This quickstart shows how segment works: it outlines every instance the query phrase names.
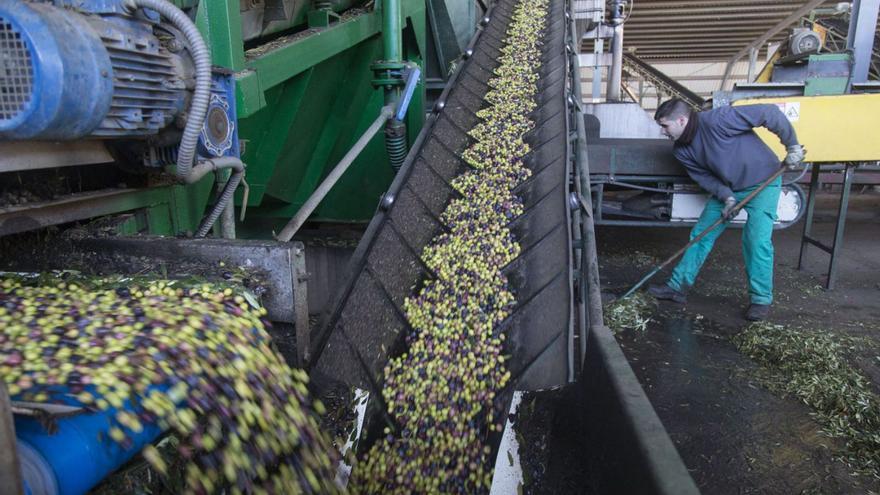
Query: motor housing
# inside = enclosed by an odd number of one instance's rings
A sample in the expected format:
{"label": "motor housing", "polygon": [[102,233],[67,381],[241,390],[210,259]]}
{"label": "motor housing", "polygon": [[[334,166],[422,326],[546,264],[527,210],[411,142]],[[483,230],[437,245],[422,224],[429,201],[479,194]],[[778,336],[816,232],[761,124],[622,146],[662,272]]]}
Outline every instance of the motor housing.
{"label": "motor housing", "polygon": [[807,28],[796,28],[793,32],[789,39],[789,52],[793,55],[797,55],[816,52],[822,48],[822,40],[818,33]]}
{"label": "motor housing", "polygon": [[[162,31],[157,15],[151,20],[144,11],[136,15],[126,14],[120,4],[107,9],[108,2],[94,1],[77,2],[78,9],[46,2],[24,2],[20,0],[0,0],[0,45],[2,92],[0,96],[0,139],[72,140],[85,137],[112,138],[154,135],[171,124],[184,110],[192,77],[192,65],[181,41],[170,30],[165,40],[160,40],[156,33]],[[170,52],[169,47],[176,48],[178,53]]]}

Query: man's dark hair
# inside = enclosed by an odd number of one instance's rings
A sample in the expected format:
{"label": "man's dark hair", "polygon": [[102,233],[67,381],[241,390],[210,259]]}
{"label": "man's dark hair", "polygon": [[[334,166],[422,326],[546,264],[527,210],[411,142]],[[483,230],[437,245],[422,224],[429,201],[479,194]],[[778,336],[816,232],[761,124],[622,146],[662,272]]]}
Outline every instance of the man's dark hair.
{"label": "man's dark hair", "polygon": [[671,98],[658,106],[654,116],[654,120],[665,119],[669,120],[688,115],[691,113],[691,107],[680,98]]}

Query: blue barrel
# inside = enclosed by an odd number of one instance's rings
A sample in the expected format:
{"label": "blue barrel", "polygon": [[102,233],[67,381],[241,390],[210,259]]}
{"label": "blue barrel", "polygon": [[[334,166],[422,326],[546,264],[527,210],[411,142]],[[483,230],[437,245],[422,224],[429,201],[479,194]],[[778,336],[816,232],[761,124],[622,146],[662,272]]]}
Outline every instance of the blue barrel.
{"label": "blue barrel", "polygon": [[[50,435],[46,428],[36,418],[29,416],[16,416],[14,421],[26,492],[36,495],[84,495],[111,473],[127,462],[145,446],[158,438],[162,432],[157,423],[144,424],[141,433],[135,433],[119,425],[115,418],[118,409],[112,408],[104,411],[84,412],[56,420],[57,431]],[[110,438],[107,432],[113,426],[121,427],[131,442],[125,449]],[[136,414],[130,402],[125,402],[121,408]]]}

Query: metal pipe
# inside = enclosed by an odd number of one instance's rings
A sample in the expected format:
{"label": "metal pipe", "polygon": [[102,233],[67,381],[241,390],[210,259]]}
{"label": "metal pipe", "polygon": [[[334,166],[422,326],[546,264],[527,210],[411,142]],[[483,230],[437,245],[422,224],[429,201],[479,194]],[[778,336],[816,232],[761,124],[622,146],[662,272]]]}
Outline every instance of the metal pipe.
{"label": "metal pipe", "polygon": [[[222,212],[218,221],[213,227],[213,235],[217,238],[235,239],[234,202],[230,202]],[[227,169],[215,173],[216,201],[220,199],[227,183],[231,175],[230,171]]]}
{"label": "metal pipe", "polygon": [[383,53],[385,62],[398,62],[402,60],[401,20],[401,13],[400,0],[383,0]]}
{"label": "metal pipe", "polygon": [[220,225],[220,237],[226,239],[236,239],[236,234],[234,205],[234,201],[229,201],[223,211],[219,219]]}
{"label": "metal pipe", "polygon": [[[604,51],[604,42],[600,36],[601,29],[595,29],[595,37],[593,40],[594,63],[592,67],[592,101],[595,102],[599,101],[601,95],[602,77],[601,55]],[[592,20],[597,26],[601,24],[604,19],[605,5],[605,0],[594,0],[591,7],[593,14]]]}
{"label": "metal pipe", "polygon": [[[401,13],[400,0],[383,0],[382,15],[383,58],[382,62],[394,64],[402,62]],[[400,88],[395,85],[385,85],[384,98],[385,105],[396,106],[400,96]],[[391,78],[390,70],[385,69],[385,78]]]}
{"label": "metal pipe", "polygon": [[[582,287],[586,287],[588,318],[590,328],[603,327],[604,321],[598,267],[598,261],[593,213],[585,128],[583,111],[581,105],[575,105],[575,118],[576,141],[575,154],[576,160],[575,165],[576,173],[580,181],[580,190],[583,213],[581,220],[581,237],[583,244],[582,280]],[[571,54],[571,62],[575,75],[572,82],[572,87],[576,97],[581,98],[582,90],[577,55]],[[579,339],[579,348],[581,359],[585,358],[588,333],[586,328],[582,328],[582,332]],[[572,20],[572,29],[576,28]]]}
{"label": "metal pipe", "polygon": [[612,15],[611,23],[612,23],[614,32],[611,44],[612,61],[609,69],[608,80],[606,91],[606,101],[619,101],[621,98],[621,89],[623,58],[623,12],[624,2],[621,0],[613,0],[611,9]]}
{"label": "metal pipe", "polygon": [[390,106],[385,106],[379,115],[370,126],[328,175],[276,237],[280,242],[289,242],[339,179],[390,117],[394,114],[394,109]]}

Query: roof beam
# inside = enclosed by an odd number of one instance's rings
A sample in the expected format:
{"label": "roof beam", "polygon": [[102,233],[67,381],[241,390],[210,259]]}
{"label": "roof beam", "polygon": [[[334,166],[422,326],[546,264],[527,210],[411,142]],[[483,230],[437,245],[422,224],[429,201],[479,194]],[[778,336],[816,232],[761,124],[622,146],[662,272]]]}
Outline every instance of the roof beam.
{"label": "roof beam", "polygon": [[705,58],[709,58],[718,63],[722,63],[730,57],[732,50],[714,49],[699,50],[675,51],[664,50],[649,52],[636,52],[639,57],[644,59],[653,58],[673,59],[682,58],[690,58],[698,56]]}
{"label": "roof beam", "polygon": [[[726,18],[735,19],[740,19],[751,18],[765,20],[769,17],[781,17],[785,12],[759,12],[752,10],[753,11],[726,14],[714,12],[715,11],[700,14],[688,15],[665,15],[659,12],[655,14],[637,16],[634,14],[625,24],[649,21],[657,21],[666,22],[672,20],[686,21],[709,20],[722,20]],[[814,0],[822,2],[822,0]]]}
{"label": "roof beam", "polygon": [[749,53],[751,49],[760,47],[772,37],[795,22],[825,1],[826,0],[808,0],[805,4],[783,20],[772,27],[760,37],[736,53],[729,61],[720,85],[719,89],[724,90],[734,64],[744,56]]}
{"label": "roof beam", "polygon": [[[732,0],[658,0],[660,1],[640,2],[637,4],[640,9],[664,9],[670,7],[705,6],[716,6],[727,4],[735,3],[739,5],[746,4],[756,6],[761,6],[766,5],[767,0],[750,0],[746,1]],[[800,5],[800,1],[796,0],[777,0],[776,4],[789,4],[793,7]],[[835,3],[831,0],[829,0],[829,3]]]}
{"label": "roof beam", "polygon": [[[631,27],[626,33],[627,36],[634,36],[652,34],[669,34],[674,35],[678,33],[695,33],[718,34],[720,28],[713,26],[705,26],[693,27],[680,30],[671,29],[665,26],[646,26],[636,29]],[[756,27],[751,23],[744,25],[734,25],[724,28],[724,32],[729,32],[738,33],[742,32],[759,35],[765,31]]]}
{"label": "roof beam", "polygon": [[[698,39],[694,40],[664,40],[656,42],[649,42],[644,44],[644,47],[659,48],[665,47],[669,48],[686,47],[719,47],[717,46],[731,47],[735,49],[742,46],[742,42],[735,39],[731,40],[723,40],[705,41]],[[628,48],[635,46],[633,45],[629,45]],[[640,48],[637,44],[635,48]]]}
{"label": "roof beam", "polygon": [[676,15],[685,15],[685,16],[709,13],[717,13],[719,14],[741,12],[753,12],[757,11],[768,12],[778,12],[785,13],[790,12],[792,7],[797,5],[789,5],[774,3],[765,3],[762,5],[736,5],[697,7],[675,8],[668,8],[661,10],[637,10],[645,4],[640,2],[635,4],[633,12],[629,19],[635,19],[647,15],[661,15],[665,16]]}
{"label": "roof beam", "polygon": [[[667,39],[679,40],[690,39],[719,39],[718,35],[713,37],[713,33],[697,33],[682,32],[678,33],[627,33],[626,40],[627,42],[634,39],[644,41]],[[752,32],[733,32],[723,36],[723,40],[738,39],[745,39],[747,42],[754,39],[756,33]]]}

